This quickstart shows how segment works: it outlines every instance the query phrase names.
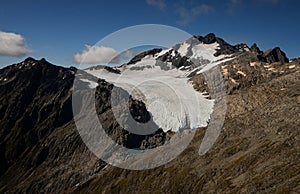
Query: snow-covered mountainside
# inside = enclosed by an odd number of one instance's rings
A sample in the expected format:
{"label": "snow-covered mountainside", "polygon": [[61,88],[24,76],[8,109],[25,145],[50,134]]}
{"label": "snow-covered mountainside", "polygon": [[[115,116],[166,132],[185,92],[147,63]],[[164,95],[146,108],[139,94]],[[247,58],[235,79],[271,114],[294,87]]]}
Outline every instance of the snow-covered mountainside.
{"label": "snow-covered mountainside", "polygon": [[[300,190],[300,178],[299,174],[300,148],[299,112],[300,96],[299,86],[300,82],[300,58],[288,60],[280,49],[276,48],[263,52],[255,44],[250,47],[244,44],[233,46],[222,42],[219,38],[197,37],[207,46],[217,43],[220,45],[214,57],[230,55],[233,59],[213,68],[221,71],[225,87],[227,104],[226,117],[217,140],[205,156],[198,156],[199,146],[211,126],[215,127],[214,120],[219,118],[223,106],[216,98],[209,125],[199,130],[183,130],[195,134],[186,150],[180,140],[188,135],[169,132],[165,133],[160,129],[149,135],[136,135],[120,126],[113,115],[110,100],[115,88],[128,95],[126,91],[73,67],[67,68],[54,65],[44,59],[38,60],[29,58],[19,63],[8,66],[0,70],[0,164],[0,193],[130,193],[134,192],[139,193],[176,193],[180,192],[209,193],[213,192],[228,193],[261,193],[294,193]],[[203,68],[195,66],[186,68],[189,60],[189,42],[177,45],[184,45],[178,52],[186,52],[188,56],[173,57],[161,49],[151,50],[137,55],[129,63],[117,68],[107,67],[95,67],[87,70],[100,77],[109,79],[123,87],[128,87],[120,79],[130,80],[134,78],[145,81],[139,88],[143,89],[148,84],[157,87],[166,86],[166,91],[160,95],[172,100],[176,88],[172,82],[173,91],[160,75],[168,76],[174,81],[178,81],[179,85],[189,89],[191,82],[202,98],[206,90],[212,99],[214,99],[213,91],[207,86],[205,74],[195,74]],[[145,156],[139,161],[144,164],[149,164],[149,159],[156,158],[161,161],[169,156],[168,152],[184,147],[185,151],[169,163],[151,170],[127,170],[109,165],[98,157],[88,148],[80,134],[74,118],[78,116],[78,110],[88,114],[91,106],[95,107],[97,115],[106,134],[117,144],[128,149],[131,157],[139,157],[148,151],[154,153],[150,156]],[[133,118],[141,123],[148,122],[151,115],[144,103],[130,98],[128,105]],[[150,98],[146,92],[135,89],[132,95],[146,102]],[[152,69],[156,71],[158,77],[165,82],[150,81],[146,79]],[[175,68],[163,70],[168,66],[168,59]],[[88,98],[94,98],[96,103],[89,105]],[[156,58],[160,54],[166,57],[159,62]],[[161,152],[164,146],[172,146],[165,152]],[[83,106],[73,108],[73,102]],[[78,80],[78,91],[73,85]],[[90,133],[88,125],[83,130]],[[149,68],[139,69],[143,64]],[[119,155],[104,155],[111,158]],[[79,101],[73,101],[75,95]],[[179,49],[174,47],[168,51]],[[123,99],[120,103],[127,104]],[[131,73],[131,78],[125,73]],[[189,97],[190,102],[195,98]],[[95,138],[99,143],[101,139]],[[91,127],[95,123],[90,122]],[[83,115],[83,119],[88,117]]]}
{"label": "snow-covered mountainside", "polygon": [[[165,131],[180,131],[184,129],[192,129],[206,126],[213,111],[214,101],[207,98],[206,92],[202,93],[196,92],[190,79],[194,75],[202,73],[220,64],[233,59],[241,53],[249,52],[256,53],[258,58],[261,54],[261,59],[264,60],[264,55],[255,45],[250,48],[246,44],[241,44],[233,46],[227,43],[222,39],[217,37],[211,33],[204,37],[200,36],[195,36],[172,47],[167,49],[155,49],[143,52],[136,56],[126,64],[119,67],[110,68],[110,67],[94,67],[84,70],[89,74],[102,79],[124,89],[134,98],[143,101],[151,114],[155,123]],[[81,81],[88,82],[91,88],[96,88],[97,82],[82,77]]]}
{"label": "snow-covered mountainside", "polygon": [[[187,128],[190,129],[206,126],[212,112],[213,105],[213,101],[206,99],[204,95],[195,91],[192,84],[187,77],[187,72],[175,68],[171,68],[171,64],[157,64],[157,60],[151,56],[146,56],[137,63],[127,66],[122,67],[120,74],[112,73],[104,69],[96,70],[87,70],[87,72],[97,77],[104,79],[108,82],[112,83],[116,86],[123,88],[136,99],[143,101],[145,103],[148,110],[152,115],[154,122],[165,131],[171,130],[176,131]],[[171,69],[165,70],[166,66]]]}

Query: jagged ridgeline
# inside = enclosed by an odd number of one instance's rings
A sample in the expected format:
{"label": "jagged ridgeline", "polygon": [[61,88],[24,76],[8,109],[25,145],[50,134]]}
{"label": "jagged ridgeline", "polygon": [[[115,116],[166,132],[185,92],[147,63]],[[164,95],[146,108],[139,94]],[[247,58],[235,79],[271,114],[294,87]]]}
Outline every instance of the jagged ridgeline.
{"label": "jagged ridgeline", "polygon": [[[105,191],[111,193],[149,192],[172,193],[181,190],[184,194],[189,191],[206,193],[212,191],[224,193],[233,192],[238,193],[243,191],[247,193],[265,192],[270,193],[279,192],[286,193],[299,191],[299,105],[300,101],[299,82],[299,59],[289,60],[283,51],[278,47],[262,52],[255,43],[250,48],[245,44],[231,45],[213,34],[203,36],[196,36],[167,49],[155,49],[138,54],[129,62],[119,67],[94,67],[84,70],[55,66],[44,59],[38,60],[29,57],[25,61],[0,69],[0,193],[61,193],[88,192],[97,193]],[[84,98],[85,90],[95,90],[96,109],[99,118],[107,133],[120,145],[138,150],[155,148],[167,143],[173,134],[192,129],[199,129],[190,145],[178,158],[166,165],[151,170],[139,171],[122,170],[107,164],[93,155],[83,142],[76,128],[73,118],[72,97],[74,79],[79,73],[79,95]],[[228,107],[223,128],[217,141],[209,152],[203,156],[198,155],[199,145],[205,132],[211,111],[215,111],[210,89],[207,84],[203,71],[213,71],[216,67],[221,72],[226,89]],[[113,116],[110,98],[113,87],[130,96],[128,102],[129,111],[136,122],[143,123],[152,122],[158,128],[155,133],[147,135],[137,135],[123,129]],[[159,106],[153,104],[151,93],[158,90],[149,90],[148,84],[157,87],[164,86],[160,83],[167,83],[179,91],[184,91],[185,96],[180,96],[181,101],[187,108],[184,115],[179,114],[177,107],[167,101],[173,99],[174,95],[169,95],[165,102],[167,113],[159,111]],[[152,73],[157,82],[148,82],[133,94],[127,86],[139,82]],[[197,106],[188,98],[189,92],[196,92],[197,100],[204,103],[201,114],[195,115]],[[168,80],[161,79],[168,74]]]}

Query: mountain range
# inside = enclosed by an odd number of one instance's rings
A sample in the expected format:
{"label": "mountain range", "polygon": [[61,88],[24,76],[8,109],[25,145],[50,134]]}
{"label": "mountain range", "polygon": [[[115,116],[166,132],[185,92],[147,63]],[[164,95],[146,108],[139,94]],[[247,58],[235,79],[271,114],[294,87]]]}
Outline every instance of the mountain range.
{"label": "mountain range", "polygon": [[[245,44],[232,45],[211,33],[205,36],[194,36],[167,49],[157,48],[143,52],[132,58],[129,62],[118,67],[98,66],[85,69],[69,68],[54,65],[43,59],[37,60],[30,57],[19,63],[8,66],[0,70],[0,167],[0,193],[7,193],[131,193],[300,193],[300,146],[299,142],[300,66],[300,59],[288,59],[285,53],[278,47],[262,52],[255,43],[250,47]],[[188,147],[177,157],[167,164],[151,169],[137,171],[118,168],[100,159],[86,145],[76,125],[76,116],[89,110],[86,100],[90,91],[94,91],[96,113],[105,131],[117,144],[133,150],[150,150],[168,144],[173,137],[186,131],[194,131],[195,135]],[[202,155],[198,154],[200,144],[214,117],[224,116],[219,135],[211,148]],[[148,127],[135,126],[138,130],[127,127],[130,115],[138,123],[147,123],[155,130],[149,134]],[[226,112],[220,116],[223,107],[218,105],[220,95],[226,95]],[[116,116],[116,110],[128,109],[129,114],[121,115]],[[146,158],[141,158],[140,163],[146,162]],[[117,97],[127,97],[128,101]],[[221,74],[214,75],[215,70]],[[116,101],[111,100],[115,94]],[[154,151],[153,156],[160,154]],[[174,145],[179,147],[175,141]]]}

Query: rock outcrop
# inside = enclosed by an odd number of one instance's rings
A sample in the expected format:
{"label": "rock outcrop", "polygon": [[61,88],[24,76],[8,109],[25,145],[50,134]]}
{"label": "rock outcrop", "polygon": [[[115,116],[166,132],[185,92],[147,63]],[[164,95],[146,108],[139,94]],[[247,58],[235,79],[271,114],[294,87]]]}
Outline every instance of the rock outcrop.
{"label": "rock outcrop", "polygon": [[289,61],[289,60],[286,55],[279,47],[275,47],[275,48],[268,50],[264,52],[263,56],[266,60],[269,63],[278,62],[283,63],[281,64],[288,63]]}
{"label": "rock outcrop", "polygon": [[[77,130],[73,119],[72,96],[75,73],[81,70],[56,66],[43,59],[39,60],[28,58],[23,62],[0,69],[0,193],[133,193],[242,193],[297,193],[300,189],[299,167],[300,153],[299,108],[300,100],[299,81],[300,59],[295,59],[289,62],[284,52],[278,47],[265,52],[261,51],[255,43],[250,49],[246,44],[231,45],[213,34],[209,34],[205,37],[199,36],[195,37],[205,44],[219,43],[220,47],[215,55],[232,54],[235,58],[209,70],[220,69],[226,88],[227,109],[221,133],[213,147],[203,156],[198,156],[199,147],[207,128],[199,128],[189,147],[179,156],[168,164],[152,169],[140,171],[132,171],[111,166],[96,157],[84,144]],[[95,89],[96,112],[108,135],[117,143],[126,147],[140,150],[155,148],[167,142],[173,134],[159,129],[151,135],[137,135],[123,129],[115,119],[111,109],[110,97],[114,86],[104,80],[95,78],[91,75],[87,75],[99,85]],[[137,122],[144,123],[151,120],[151,114],[144,103],[130,96],[129,102],[119,101],[129,107],[129,112]],[[186,56],[182,56],[177,52],[168,52],[159,59],[173,64],[177,68],[193,66]],[[189,77],[197,91],[209,94],[210,90],[204,75],[196,73]],[[127,65],[140,61],[144,56],[157,54],[162,49],[154,49],[142,53],[133,58]],[[88,82],[80,81],[78,94],[84,102],[85,90],[90,90]],[[119,70],[109,67],[105,69],[119,75]],[[120,89],[119,92],[129,95],[125,90]]]}

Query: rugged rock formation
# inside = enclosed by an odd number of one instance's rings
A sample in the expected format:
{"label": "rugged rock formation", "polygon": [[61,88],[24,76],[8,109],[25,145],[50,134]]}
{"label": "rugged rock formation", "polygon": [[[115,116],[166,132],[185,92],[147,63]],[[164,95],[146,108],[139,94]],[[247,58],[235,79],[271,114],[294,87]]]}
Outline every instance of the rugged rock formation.
{"label": "rugged rock formation", "polygon": [[275,48],[269,50],[265,52],[264,52],[263,56],[266,60],[268,63],[279,62],[283,64],[284,63],[288,63],[289,61],[289,60],[286,56],[286,55],[279,47],[275,47]]}
{"label": "rugged rock formation", "polygon": [[[28,57],[24,62],[10,66],[0,70],[0,110],[1,118],[0,122],[1,126],[0,133],[0,161],[1,167],[0,176],[0,192],[11,190],[17,192],[19,188],[23,191],[47,192],[51,192],[63,190],[82,181],[95,171],[99,170],[106,165],[101,161],[96,170],[94,166],[99,162],[86,147],[82,141],[77,131],[73,121],[72,104],[72,88],[76,69],[59,67],[48,63],[45,59],[37,60]],[[107,132],[116,142],[129,148],[135,148],[146,149],[155,147],[164,143],[169,137],[161,129],[152,134],[144,136],[133,134],[121,128],[115,120],[111,111],[110,96],[112,85],[100,79],[96,94],[96,102],[99,119],[103,121],[104,127]],[[149,118],[149,114],[144,104],[139,101],[130,98],[129,107],[134,119],[140,122],[146,122]],[[82,99],[84,99],[84,88],[88,89],[87,83],[83,82],[80,84],[82,95]],[[24,185],[19,185],[22,181]],[[77,170],[73,169],[75,166]]]}
{"label": "rugged rock formation", "polygon": [[205,36],[204,37],[200,36],[195,36],[197,39],[205,44],[209,44],[213,43],[217,41],[217,39],[214,33],[210,33]]}
{"label": "rugged rock formation", "polygon": [[263,53],[259,48],[255,42],[251,47],[250,50],[255,53],[262,54]]}
{"label": "rugged rock formation", "polygon": [[152,55],[152,56],[157,53],[161,51],[163,49],[153,49],[146,51],[139,54],[132,58],[127,64],[130,65],[128,64],[133,64],[139,61],[144,57],[148,55]]}
{"label": "rugged rock formation", "polygon": [[[246,59],[238,60],[219,66],[224,75],[225,83],[228,87],[227,106],[227,114],[221,134],[214,146],[205,156],[199,156],[198,151],[200,143],[204,135],[205,129],[200,129],[191,144],[180,156],[170,163],[155,169],[140,171],[132,171],[111,167],[107,168],[87,181],[71,189],[70,192],[133,193],[148,192],[171,193],[181,192],[186,193],[267,193],[296,193],[300,190],[299,183],[299,166],[298,162],[300,158],[299,152],[300,148],[299,140],[300,136],[299,125],[299,108],[300,60],[296,60],[291,63],[282,65],[278,63],[269,64],[262,62],[238,62]],[[201,75],[194,77],[195,88],[200,90],[206,86],[206,82],[201,80]],[[108,181],[107,177],[112,177]]]}
{"label": "rugged rock formation", "polygon": [[[299,81],[300,59],[295,59],[288,63],[285,55],[278,47],[263,54],[255,44],[250,49],[244,44],[233,46],[212,34],[197,39],[211,45],[217,40],[221,47],[216,54],[235,54],[235,59],[216,66],[222,72],[227,90],[227,112],[223,128],[217,141],[209,152],[203,156],[198,155],[199,146],[207,128],[200,128],[190,145],[180,156],[168,164],[151,170],[137,171],[125,170],[108,165],[94,156],[83,143],[76,129],[73,119],[71,95],[76,69],[59,67],[48,63],[45,59],[37,60],[29,58],[23,62],[0,69],[0,193],[72,193],[76,192],[87,193],[148,193],[230,193],[297,193],[300,189],[299,165],[300,155],[299,107],[300,101]],[[160,128],[153,134],[145,136],[135,135],[121,128],[114,119],[111,109],[110,95],[113,85],[99,79],[96,91],[96,109],[100,120],[107,132],[117,143],[129,148],[148,149],[163,145],[172,134],[163,132]],[[149,120],[149,114],[143,102],[130,98],[129,102],[130,112],[134,119],[142,123]],[[190,77],[196,90],[210,93],[204,74],[195,74]],[[175,57],[168,53],[163,60],[172,62],[177,68],[190,65],[187,60],[175,53]],[[130,63],[138,61],[148,54],[153,55],[161,50],[155,49],[136,56]],[[77,93],[84,96],[84,91],[89,89],[88,83],[81,81],[82,92]],[[112,68],[106,70],[119,73]]]}

